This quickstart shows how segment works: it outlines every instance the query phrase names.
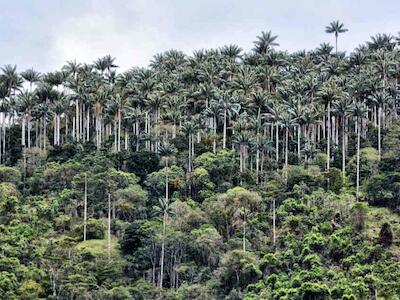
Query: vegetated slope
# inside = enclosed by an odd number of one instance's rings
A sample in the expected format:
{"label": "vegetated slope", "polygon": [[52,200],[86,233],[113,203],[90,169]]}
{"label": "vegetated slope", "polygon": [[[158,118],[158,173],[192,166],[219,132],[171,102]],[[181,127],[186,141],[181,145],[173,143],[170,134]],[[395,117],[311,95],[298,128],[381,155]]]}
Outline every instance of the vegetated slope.
{"label": "vegetated slope", "polygon": [[[400,292],[400,216],[400,124],[398,118],[399,49],[392,36],[379,34],[347,56],[326,43],[310,52],[289,53],[275,50],[277,37],[265,31],[258,37],[253,51],[245,54],[234,44],[217,50],[198,51],[191,56],[172,50],[156,56],[149,68],[117,73],[113,57],[107,55],[88,66],[69,61],[61,70],[42,75],[32,69],[19,74],[13,66],[4,66],[0,79],[0,299],[398,299]],[[334,21],[326,30],[330,33],[344,33],[344,25]]]}

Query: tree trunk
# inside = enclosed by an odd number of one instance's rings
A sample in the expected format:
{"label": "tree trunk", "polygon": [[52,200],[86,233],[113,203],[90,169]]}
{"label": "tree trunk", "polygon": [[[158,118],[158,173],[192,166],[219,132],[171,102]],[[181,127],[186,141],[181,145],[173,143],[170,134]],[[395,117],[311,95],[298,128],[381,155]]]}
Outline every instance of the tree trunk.
{"label": "tree trunk", "polygon": [[244,206],[243,211],[244,209],[243,215],[244,213],[243,218],[243,245],[242,244],[243,248],[243,252],[247,251],[246,250],[246,209]]}
{"label": "tree trunk", "polygon": [[273,198],[273,204],[272,202],[273,208],[272,206],[273,214],[273,221],[272,219],[273,223],[273,245],[275,248],[276,242],[276,201],[274,196]]}
{"label": "tree trunk", "polygon": [[299,165],[301,161],[301,144],[300,146],[301,138],[301,127],[302,126],[298,125],[297,130],[297,144],[298,160]]}
{"label": "tree trunk", "polygon": [[344,179],[346,175],[345,171],[346,165],[346,156],[345,139],[345,124],[346,124],[345,120],[345,116],[343,116],[342,123],[342,171],[343,179]]}
{"label": "tree trunk", "polygon": [[217,125],[216,118],[214,115],[213,120],[213,153],[216,153],[216,133]]}
{"label": "tree trunk", "polygon": [[163,282],[164,264],[165,244],[166,226],[167,217],[167,213],[168,212],[164,211],[163,218],[163,223],[162,242],[161,254],[160,263],[160,278],[159,285],[161,289],[163,286]]}
{"label": "tree trunk", "polygon": [[118,129],[117,146],[117,151],[120,152],[121,150],[121,140],[120,142],[121,138],[121,110],[122,109],[118,108]]}
{"label": "tree trunk", "polygon": [[276,157],[276,161],[279,162],[279,126],[280,125],[276,124],[276,130],[275,134],[276,140],[276,151],[275,149],[276,155],[275,153]]}
{"label": "tree trunk", "polygon": [[331,129],[330,108],[330,102],[328,102],[327,107],[327,170],[331,169],[330,168],[330,143]]}
{"label": "tree trunk", "polygon": [[85,179],[84,202],[84,235],[84,241],[86,241],[87,236],[87,175],[85,172]]}
{"label": "tree trunk", "polygon": [[381,158],[381,107],[379,104],[378,111],[378,155],[380,161]]}
{"label": "tree trunk", "polygon": [[226,143],[227,127],[227,109],[224,109],[224,116],[223,133],[223,149],[227,148],[226,147]]}
{"label": "tree trunk", "polygon": [[[356,199],[358,202],[359,198],[359,194],[360,176],[360,143],[361,125],[357,126],[357,162],[356,181]],[[357,121],[358,123],[358,119],[357,117]]]}
{"label": "tree trunk", "polygon": [[109,192],[108,197],[108,235],[107,233],[108,239],[108,259],[110,262],[111,256],[111,196]]}

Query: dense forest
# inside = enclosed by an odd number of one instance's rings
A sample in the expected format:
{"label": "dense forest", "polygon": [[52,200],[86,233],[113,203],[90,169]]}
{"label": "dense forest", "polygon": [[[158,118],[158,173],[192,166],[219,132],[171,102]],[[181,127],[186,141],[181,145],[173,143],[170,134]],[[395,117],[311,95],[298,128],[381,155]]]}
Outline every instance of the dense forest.
{"label": "dense forest", "polygon": [[191,56],[173,49],[156,55],[148,67],[119,72],[116,59],[108,55],[88,64],[69,61],[59,70],[43,74],[33,69],[18,72],[16,66],[4,65],[0,76],[0,299],[383,299],[400,299],[400,89],[400,39],[388,34],[378,34],[348,54],[340,50],[340,36],[348,30],[336,20],[326,27],[327,37],[334,45],[324,43],[314,50],[291,53],[279,50],[279,38],[267,30],[256,37],[253,50],[246,53],[234,44],[215,49],[195,51]]}

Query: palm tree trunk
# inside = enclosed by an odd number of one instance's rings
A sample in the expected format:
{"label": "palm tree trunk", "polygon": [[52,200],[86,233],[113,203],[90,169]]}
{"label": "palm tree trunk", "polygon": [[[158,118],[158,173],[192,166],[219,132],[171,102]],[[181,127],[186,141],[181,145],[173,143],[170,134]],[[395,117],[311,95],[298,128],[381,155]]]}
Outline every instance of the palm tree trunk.
{"label": "palm tree trunk", "polygon": [[227,109],[224,109],[224,116],[223,133],[223,149],[227,148],[226,147],[226,143],[227,127]]}
{"label": "palm tree trunk", "polygon": [[287,172],[288,162],[288,150],[289,134],[289,130],[287,126],[285,129],[285,167],[286,171],[284,172]]}
{"label": "palm tree trunk", "polygon": [[111,196],[109,192],[108,197],[108,231],[107,229],[108,233],[107,235],[108,237],[108,259],[110,262],[111,256]]}
{"label": "palm tree trunk", "polygon": [[346,139],[345,134],[345,126],[346,122],[345,120],[345,116],[343,116],[342,123],[342,171],[343,179],[344,179],[346,175],[345,171],[346,165],[346,156],[345,139]]}
{"label": "palm tree trunk", "polygon": [[28,114],[27,126],[28,130],[27,134],[28,142],[28,149],[32,148],[31,147],[31,120],[30,111]]}
{"label": "palm tree trunk", "polygon": [[301,127],[302,126],[298,125],[297,130],[297,146],[298,158],[298,162],[300,165],[301,157],[301,144],[300,146],[301,138]]}
{"label": "palm tree trunk", "polygon": [[330,102],[328,102],[327,107],[327,170],[331,169],[330,168],[330,141],[331,131],[330,133],[331,127],[330,110]]}
{"label": "palm tree trunk", "polygon": [[120,152],[121,150],[121,140],[120,142],[121,138],[121,110],[122,109],[118,108],[118,129],[117,146],[117,151]]}
{"label": "palm tree trunk", "polygon": [[191,146],[192,145],[191,138],[191,133],[189,133],[188,148],[188,171],[190,174],[191,170],[191,153],[192,155]]}
{"label": "palm tree trunk", "polygon": [[163,286],[163,282],[164,264],[165,244],[166,226],[167,217],[167,213],[168,212],[164,211],[163,218],[163,223],[162,242],[161,254],[160,263],[160,278],[159,285],[161,289]]}
{"label": "palm tree trunk", "polygon": [[378,111],[378,151],[379,161],[381,158],[381,107],[379,104]]}
{"label": "palm tree trunk", "polygon": [[[359,198],[359,194],[360,176],[360,140],[361,130],[361,126],[359,125],[357,129],[357,162],[356,181],[356,199],[358,202]],[[357,117],[357,121],[358,123],[358,119]]]}
{"label": "palm tree trunk", "polygon": [[338,55],[338,35],[339,34],[335,33],[335,44],[336,54],[336,58]]}
{"label": "palm tree trunk", "polygon": [[87,111],[86,124],[86,139],[89,143],[90,139],[90,110],[88,107]]}
{"label": "palm tree trunk", "polygon": [[276,151],[275,149],[276,155],[276,161],[279,162],[279,126],[280,125],[276,124],[276,130],[275,134],[276,140]]}
{"label": "palm tree trunk", "polygon": [[217,127],[216,120],[216,116],[214,116],[213,119],[213,153],[216,153],[216,131]]}
{"label": "palm tree trunk", "polygon": [[246,252],[246,207],[242,208],[244,209],[243,216],[243,243],[242,247],[243,245],[243,252]]}
{"label": "palm tree trunk", "polygon": [[272,218],[273,224],[273,245],[275,248],[276,242],[276,201],[274,196],[273,198],[273,204],[272,202],[273,208],[272,206],[273,214],[273,220]]}
{"label": "palm tree trunk", "polygon": [[79,102],[77,99],[75,102],[75,114],[76,112],[75,121],[75,131],[76,129],[75,138],[78,142],[79,140],[79,131],[80,133],[79,126],[80,128],[79,123]]}
{"label": "palm tree trunk", "polygon": [[85,179],[84,202],[84,225],[83,240],[86,241],[87,229],[87,175],[85,172]]}

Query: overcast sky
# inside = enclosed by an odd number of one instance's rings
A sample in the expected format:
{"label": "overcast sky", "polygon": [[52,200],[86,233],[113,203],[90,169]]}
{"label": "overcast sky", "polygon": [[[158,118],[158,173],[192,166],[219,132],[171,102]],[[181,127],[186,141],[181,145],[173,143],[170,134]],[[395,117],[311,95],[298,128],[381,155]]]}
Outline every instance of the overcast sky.
{"label": "overcast sky", "polygon": [[115,57],[118,65],[124,70],[134,66],[147,66],[154,54],[170,49],[177,49],[189,54],[195,49],[219,47],[228,44],[235,43],[245,50],[250,50],[255,37],[262,31],[270,30],[279,37],[280,49],[291,51],[316,48],[322,42],[334,43],[334,36],[325,33],[324,28],[330,21],[340,19],[350,31],[339,37],[339,49],[348,52],[378,33],[391,33],[395,35],[400,31],[400,0],[241,0],[141,0],[0,0],[0,65],[17,63],[19,72],[31,66],[40,71],[50,71],[60,67],[67,60],[75,59],[80,62],[91,62],[97,58],[109,54]]}

